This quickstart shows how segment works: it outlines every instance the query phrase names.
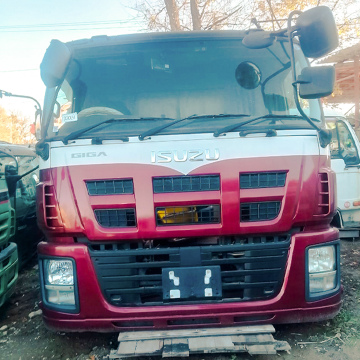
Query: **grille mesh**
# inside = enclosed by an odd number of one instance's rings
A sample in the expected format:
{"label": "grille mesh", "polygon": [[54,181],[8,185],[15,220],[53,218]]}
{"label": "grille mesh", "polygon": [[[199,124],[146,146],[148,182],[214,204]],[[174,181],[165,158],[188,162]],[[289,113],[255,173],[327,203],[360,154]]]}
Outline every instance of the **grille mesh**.
{"label": "grille mesh", "polygon": [[172,193],[181,192],[204,191],[215,191],[220,189],[220,175],[202,175],[200,176],[187,176],[165,177],[161,177],[153,178],[153,189],[154,193]]}
{"label": "grille mesh", "polygon": [[86,181],[86,185],[88,190],[89,195],[106,195],[129,194],[133,194],[133,179],[119,179],[117,180],[106,180],[102,181],[98,180],[92,181]]}
{"label": "grille mesh", "polygon": [[240,174],[240,188],[243,189],[268,188],[269,187],[281,187],[285,186],[286,172],[266,172],[262,173],[248,173]]}
{"label": "grille mesh", "polygon": [[281,204],[278,200],[274,202],[267,202],[245,203],[241,204],[240,213],[240,220],[244,222],[257,221],[262,221],[275,219],[278,215],[280,210]]}
{"label": "grille mesh", "polygon": [[201,206],[170,207],[160,207],[156,208],[157,221],[157,225],[171,225],[193,224],[204,223],[202,224],[220,223],[220,205],[203,205]]}
{"label": "grille mesh", "polygon": [[[249,301],[272,298],[278,294],[283,281],[290,241],[290,235],[281,236],[261,236],[252,238],[233,240],[227,245],[214,245],[171,247],[165,244],[150,248],[143,248],[141,244],[136,249],[133,242],[126,249],[125,244],[111,244],[89,245],[89,252],[103,293],[107,301],[111,304],[117,306],[155,305],[197,303],[196,299],[163,300],[162,269],[184,267],[184,262],[188,263],[192,253],[199,253],[197,266],[221,266],[222,299],[210,299],[205,301],[213,303],[236,301]],[[187,266],[193,266],[190,262]]]}
{"label": "grille mesh", "polygon": [[94,211],[95,215],[98,222],[101,226],[113,228],[114,227],[136,227],[136,220],[135,209],[99,209]]}

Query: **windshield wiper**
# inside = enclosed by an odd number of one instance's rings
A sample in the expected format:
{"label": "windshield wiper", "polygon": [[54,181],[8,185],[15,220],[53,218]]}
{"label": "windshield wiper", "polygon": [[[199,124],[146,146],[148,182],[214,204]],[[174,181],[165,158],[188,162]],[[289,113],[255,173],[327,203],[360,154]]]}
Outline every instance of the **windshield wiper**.
{"label": "windshield wiper", "polygon": [[198,119],[223,118],[227,118],[234,117],[232,118],[251,116],[247,114],[214,114],[200,115],[194,114],[196,115],[191,115],[191,116],[176,120],[168,124],[165,124],[148,130],[138,136],[139,140],[143,140],[146,138],[157,133],[158,133],[164,129],[181,122],[187,120]]}
{"label": "windshield wiper", "polygon": [[[68,141],[71,140],[78,138],[81,135],[91,130],[104,124],[127,121],[148,120],[154,120],[163,119],[174,120],[169,118],[147,117],[142,117],[140,118],[114,118],[108,119],[93,125],[87,127],[82,129],[77,130],[64,137],[64,139],[62,140],[65,145],[68,144]],[[125,142],[129,141],[129,137],[125,136],[121,137],[119,137],[119,139]]]}
{"label": "windshield wiper", "polygon": [[245,125],[249,124],[258,120],[262,120],[259,122],[267,121],[265,120],[272,119],[302,119],[306,121],[307,121],[305,118],[299,115],[280,115],[266,114],[268,115],[259,116],[240,123],[234,124],[229,125],[218,130],[213,133],[214,137],[217,137],[224,133],[229,132],[230,132]]}

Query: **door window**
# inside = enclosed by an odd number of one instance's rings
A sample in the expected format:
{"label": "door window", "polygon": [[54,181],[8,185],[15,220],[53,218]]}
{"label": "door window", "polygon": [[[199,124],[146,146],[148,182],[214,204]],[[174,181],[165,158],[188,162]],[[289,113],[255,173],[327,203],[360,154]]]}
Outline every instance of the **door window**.
{"label": "door window", "polygon": [[328,127],[332,133],[332,139],[330,144],[331,156],[334,159],[342,158],[345,162],[346,165],[356,165],[360,163],[360,161],[358,153],[353,136],[346,124],[342,121],[337,121],[333,123],[328,123]]}

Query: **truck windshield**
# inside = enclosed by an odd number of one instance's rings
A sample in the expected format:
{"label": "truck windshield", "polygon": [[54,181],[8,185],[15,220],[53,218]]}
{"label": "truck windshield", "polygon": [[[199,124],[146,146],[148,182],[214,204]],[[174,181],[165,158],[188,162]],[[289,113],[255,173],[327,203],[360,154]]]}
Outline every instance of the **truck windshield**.
{"label": "truck windshield", "polygon": [[[48,128],[47,137],[60,140],[76,132],[77,137],[88,138],[93,136],[108,138],[136,136],[160,128],[159,135],[170,134],[212,133],[224,128],[229,128],[250,117],[278,115],[278,120],[256,122],[248,123],[245,127],[267,127],[271,124],[279,129],[294,128],[312,128],[309,124],[299,116],[293,97],[292,78],[287,42],[279,41],[267,49],[249,49],[244,47],[240,39],[215,38],[210,40],[187,39],[128,44],[123,44],[83,47],[74,50],[73,61],[66,78],[59,90],[53,111],[54,115]],[[311,118],[320,120],[320,109],[318,100],[303,101],[304,109]],[[308,65],[300,49],[295,49],[297,72]],[[105,123],[84,132],[78,131],[102,122]],[[123,121],[104,121],[109,119],[123,119]],[[161,126],[174,121],[171,126]],[[184,121],[174,122],[185,117]]]}

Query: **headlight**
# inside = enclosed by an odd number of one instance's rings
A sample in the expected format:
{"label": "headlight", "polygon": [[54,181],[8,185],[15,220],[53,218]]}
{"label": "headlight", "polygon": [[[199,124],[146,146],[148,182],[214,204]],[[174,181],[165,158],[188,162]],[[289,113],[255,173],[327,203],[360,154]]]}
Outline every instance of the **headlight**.
{"label": "headlight", "polygon": [[65,259],[54,260],[47,259],[43,260],[44,290],[44,299],[46,303],[57,306],[59,309],[63,307],[68,310],[75,309],[75,288],[74,284],[75,280],[75,266],[73,261]]}
{"label": "headlight", "polygon": [[319,247],[309,249],[308,255],[309,273],[316,273],[335,270],[336,264],[336,255],[335,246],[325,246]]}
{"label": "headlight", "polygon": [[46,260],[46,275],[47,273],[46,280],[47,284],[56,285],[74,285],[74,277],[73,266],[72,261],[68,260]]}
{"label": "headlight", "polygon": [[310,248],[307,253],[308,259],[308,293],[312,299],[328,296],[329,292],[337,288],[339,280],[337,260],[337,254],[336,245],[329,245],[325,246],[319,246]]}

